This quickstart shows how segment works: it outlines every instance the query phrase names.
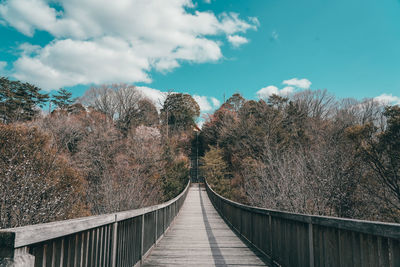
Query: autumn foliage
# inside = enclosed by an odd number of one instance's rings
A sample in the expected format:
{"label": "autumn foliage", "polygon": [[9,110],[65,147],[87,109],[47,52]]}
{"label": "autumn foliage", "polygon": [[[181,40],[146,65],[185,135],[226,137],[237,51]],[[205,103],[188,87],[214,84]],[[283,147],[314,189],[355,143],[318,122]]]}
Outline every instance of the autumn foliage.
{"label": "autumn foliage", "polygon": [[0,220],[1,227],[11,227],[44,222],[51,220],[59,220],[88,215],[89,211],[86,201],[86,192],[87,184],[85,180],[70,164],[67,158],[60,154],[51,146],[49,137],[37,128],[20,125],[6,125],[0,124],[0,203],[1,207]]}
{"label": "autumn foliage", "polygon": [[[52,102],[57,107],[49,114],[34,113],[27,118],[25,110],[18,108],[18,101],[13,104],[14,98],[7,97],[7,94],[1,95],[0,102],[10,106],[10,114],[6,114],[8,109],[3,109],[0,118],[0,163],[0,228],[13,227],[90,215],[95,215],[133,209],[156,204],[171,199],[181,192],[187,183],[189,176],[189,159],[191,135],[191,127],[181,125],[193,125],[195,117],[179,114],[179,106],[184,104],[187,110],[194,101],[190,96],[185,96],[185,101],[177,103],[171,100],[163,105],[163,109],[174,110],[167,105],[174,105],[176,119],[165,124],[160,123],[159,113],[153,103],[141,95],[134,86],[118,84],[90,88],[84,97],[75,102],[70,99],[71,93],[61,88],[53,98]],[[17,90],[23,90],[24,84],[15,83],[21,87]],[[1,87],[2,91],[7,92],[7,87]],[[4,85],[11,81],[3,79]],[[167,136],[168,129],[173,129]],[[194,109],[198,109],[197,103]]]}
{"label": "autumn foliage", "polygon": [[219,193],[232,199],[250,205],[293,212],[374,220],[400,221],[400,145],[400,110],[398,106],[385,106],[371,98],[360,101],[349,99],[337,100],[325,90],[311,91],[307,90],[287,97],[273,95],[268,99],[256,101],[245,99],[238,94],[233,95],[205,122],[201,134],[205,149],[202,171],[205,176]]}

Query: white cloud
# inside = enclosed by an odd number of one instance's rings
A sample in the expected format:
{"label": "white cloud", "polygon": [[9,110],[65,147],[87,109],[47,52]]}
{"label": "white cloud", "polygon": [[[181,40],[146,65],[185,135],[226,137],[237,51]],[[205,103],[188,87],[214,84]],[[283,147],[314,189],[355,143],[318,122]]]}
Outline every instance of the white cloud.
{"label": "white cloud", "polygon": [[153,102],[158,110],[160,110],[168,94],[168,92],[163,92],[157,89],[155,89],[143,86],[137,86],[136,88],[141,92],[143,96],[144,96]]}
{"label": "white cloud", "polygon": [[[143,86],[136,86],[136,87],[140,93],[141,92],[143,96],[147,98],[152,101],[155,105],[158,111],[160,111],[165,100],[168,94],[169,93],[174,93],[176,92],[164,92],[160,90]],[[200,112],[203,114],[210,111],[214,110],[219,107],[220,103],[221,102],[217,99],[213,97],[202,96],[196,95],[192,95],[193,99],[197,102],[200,108]],[[200,118],[199,120],[200,126],[204,122],[202,118]]]}
{"label": "white cloud", "polygon": [[382,94],[374,98],[377,101],[383,104],[388,105],[400,105],[400,97],[396,96],[394,96],[391,94]]}
{"label": "white cloud", "polygon": [[35,83],[47,90],[79,84],[113,82],[151,82],[147,73],[153,69],[164,72],[178,68],[182,61],[200,63],[220,60],[223,56],[220,48],[223,44],[216,37],[229,36],[235,46],[248,42],[246,38],[237,34],[242,34],[251,29],[256,30],[259,24],[257,18],[240,19],[238,13],[224,13],[218,16],[211,12],[192,10],[197,8],[191,0],[117,0],[113,1],[103,0],[57,0],[58,9],[53,8],[48,0],[7,0],[0,2],[0,19],[27,36],[33,36],[37,30],[46,31],[54,36],[54,40],[44,47],[20,47],[23,51],[14,65],[14,77]]}
{"label": "white cloud", "polygon": [[260,23],[257,17],[248,17],[249,21],[251,21],[253,24],[254,25],[257,27],[260,26]]}
{"label": "white cloud", "polygon": [[256,92],[257,95],[260,99],[267,98],[272,95],[275,94],[277,95],[279,90],[276,86],[271,85],[266,87],[265,87]]}
{"label": "white cloud", "polygon": [[236,47],[236,48],[244,44],[248,43],[248,40],[244,37],[237,35],[230,35],[228,36],[228,40],[232,45],[232,46]]}
{"label": "white cloud", "polygon": [[207,96],[202,96],[194,95],[193,98],[199,105],[201,112],[205,112],[210,111],[213,109],[210,103],[207,98]]}
{"label": "white cloud", "polygon": [[36,53],[40,52],[41,48],[39,45],[33,45],[29,43],[22,43],[22,44],[18,46],[18,50],[19,50],[21,54],[25,55],[29,55],[38,54]]}
{"label": "white cloud", "polygon": [[14,63],[15,72],[14,76],[18,79],[35,83],[46,89],[52,89],[79,84],[85,84],[94,83],[96,84],[117,82],[128,83],[134,81],[150,82],[150,79],[145,71],[150,69],[150,65],[149,61],[134,50],[128,43],[123,40],[109,37],[105,37],[96,42],[72,40],[70,39],[62,40],[51,43],[41,50],[37,51],[37,55],[31,56],[25,53]]}
{"label": "white cloud", "polygon": [[294,92],[295,88],[293,87],[288,86],[281,89],[278,88],[278,87],[271,85],[261,89],[256,93],[259,99],[266,99],[269,97],[274,94],[276,95],[283,96],[287,96],[290,94]]}
{"label": "white cloud", "polygon": [[[169,93],[173,93],[171,94],[177,93],[172,91],[168,92],[144,86],[136,86],[136,89],[145,97],[152,101],[156,106],[158,110],[160,110],[168,94]],[[213,97],[202,96],[196,95],[192,95],[193,99],[199,104],[200,110],[202,113],[211,111],[219,107],[220,103],[221,102],[217,99]]]}
{"label": "white cloud", "polygon": [[263,88],[256,92],[256,95],[261,99],[265,99],[272,95],[273,94],[281,96],[287,96],[293,93],[297,90],[302,89],[309,89],[311,85],[311,82],[307,79],[300,79],[294,78],[292,79],[283,81],[282,84],[288,85],[281,89],[273,85],[268,86]]}
{"label": "white cloud", "polygon": [[312,83],[307,79],[300,79],[294,78],[292,79],[283,81],[283,85],[284,84],[291,86],[297,87],[303,89],[309,89]]}
{"label": "white cloud", "polygon": [[202,96],[197,95],[193,95],[193,99],[199,104],[200,110],[202,113],[212,111],[220,107],[220,101],[214,97]]}
{"label": "white cloud", "polygon": [[290,86],[286,86],[288,87],[285,87],[279,91],[279,94],[282,95],[288,95],[294,92],[295,88]]}
{"label": "white cloud", "polygon": [[213,105],[214,108],[218,108],[221,104],[219,100],[214,97],[211,97],[211,101]]}
{"label": "white cloud", "polygon": [[[230,35],[234,34],[238,32],[243,32],[243,33],[250,29],[256,30],[258,25],[255,23],[255,19],[251,17],[249,18],[249,22],[246,22],[240,19],[239,18],[239,14],[232,12],[230,13],[224,13],[220,16],[221,20],[218,26],[219,30],[225,33]],[[258,20],[257,21],[259,24]]]}
{"label": "white cloud", "polygon": [[211,0],[204,0],[204,2],[210,4],[211,2]]}
{"label": "white cloud", "polygon": [[56,24],[56,10],[48,6],[44,1],[36,0],[26,1],[28,0],[11,0],[0,5],[0,16],[12,26],[22,33],[29,36],[33,36],[36,27],[37,28],[42,29],[52,27]]}

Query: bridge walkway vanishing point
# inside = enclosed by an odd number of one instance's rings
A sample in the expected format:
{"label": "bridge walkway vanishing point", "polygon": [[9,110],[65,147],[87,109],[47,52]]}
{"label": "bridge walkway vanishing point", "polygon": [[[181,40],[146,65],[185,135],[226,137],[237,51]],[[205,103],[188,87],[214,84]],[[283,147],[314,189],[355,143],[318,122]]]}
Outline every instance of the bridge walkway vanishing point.
{"label": "bridge walkway vanishing point", "polygon": [[[322,216],[306,215],[248,206],[227,199],[219,195],[204,181],[206,188],[199,184],[189,183],[179,195],[170,201],[157,205],[140,209],[49,223],[0,230],[0,267],[49,267],[62,266],[85,267],[192,266],[204,267],[209,266],[267,266],[264,260],[271,266],[306,267],[377,267],[400,267],[400,224],[377,222]],[[196,182],[204,180],[198,175],[198,145],[197,138],[192,147],[191,181]],[[246,245],[235,233],[245,240]]]}
{"label": "bridge walkway vanishing point", "polygon": [[[244,205],[224,198],[212,190],[206,182],[205,189],[197,184],[188,185],[179,196],[165,203],[141,209],[75,219],[0,230],[0,267],[53,267],[57,266],[80,267],[185,266],[266,266],[259,255],[264,255],[269,266],[305,267],[400,267],[400,224],[376,222],[321,216],[305,215],[258,208]],[[231,230],[232,228],[258,253],[253,253]]]}
{"label": "bridge walkway vanishing point", "polygon": [[197,266],[201,267],[206,266],[267,266],[255,252],[248,248],[242,240],[230,229],[217,212],[208,198],[205,188],[199,184],[192,184],[186,199],[179,214],[170,229],[150,253],[143,266]]}

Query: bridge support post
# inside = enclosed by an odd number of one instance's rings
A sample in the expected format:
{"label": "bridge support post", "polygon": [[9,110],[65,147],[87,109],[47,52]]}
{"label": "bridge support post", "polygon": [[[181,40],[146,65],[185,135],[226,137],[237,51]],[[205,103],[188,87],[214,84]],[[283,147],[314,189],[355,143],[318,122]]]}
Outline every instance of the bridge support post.
{"label": "bridge support post", "polygon": [[274,260],[274,256],[273,243],[273,235],[272,222],[272,218],[271,214],[268,214],[269,226],[268,232],[269,234],[269,238],[270,252],[270,256],[272,261]]}
{"label": "bridge support post", "polygon": [[141,240],[140,257],[140,267],[143,263],[144,249],[144,228],[145,220],[144,215],[145,214],[141,215]]}
{"label": "bridge support post", "polygon": [[158,237],[157,233],[158,231],[158,212],[156,209],[155,214],[155,238],[154,245],[157,245],[157,238],[158,240],[157,236]]}
{"label": "bridge support post", "polygon": [[114,267],[116,266],[117,250],[117,244],[118,234],[117,236],[118,228],[117,215],[115,215],[115,222],[113,223],[113,227],[112,234],[113,232],[112,243],[112,252],[111,257],[112,263],[111,261],[111,266]]}
{"label": "bridge support post", "polygon": [[5,248],[1,246],[0,247],[0,267],[34,267],[35,262],[35,258],[33,255],[29,254],[28,248],[27,247],[17,248]]}
{"label": "bridge support post", "polygon": [[310,267],[314,267],[314,253],[313,236],[313,227],[311,222],[309,222],[308,225],[308,230],[309,248],[309,259]]}

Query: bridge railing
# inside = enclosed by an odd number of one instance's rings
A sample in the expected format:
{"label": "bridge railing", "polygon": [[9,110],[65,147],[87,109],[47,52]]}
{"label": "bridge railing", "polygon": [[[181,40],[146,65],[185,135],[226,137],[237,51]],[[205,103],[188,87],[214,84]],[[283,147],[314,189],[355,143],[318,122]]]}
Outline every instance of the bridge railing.
{"label": "bridge railing", "polygon": [[190,181],[183,192],[175,198],[165,203],[140,209],[116,213],[41,224],[0,230],[0,267],[5,266],[26,267],[35,266],[48,267],[61,266],[139,266],[144,258],[150,250],[164,234],[184,203],[190,185]]}
{"label": "bridge railing", "polygon": [[369,266],[396,267],[400,266],[400,224],[385,223],[320,216],[312,216],[252,207],[229,200],[217,194],[206,184],[206,189],[211,202],[228,224],[254,248],[263,254],[269,260],[271,265],[278,266],[333,266]]}

